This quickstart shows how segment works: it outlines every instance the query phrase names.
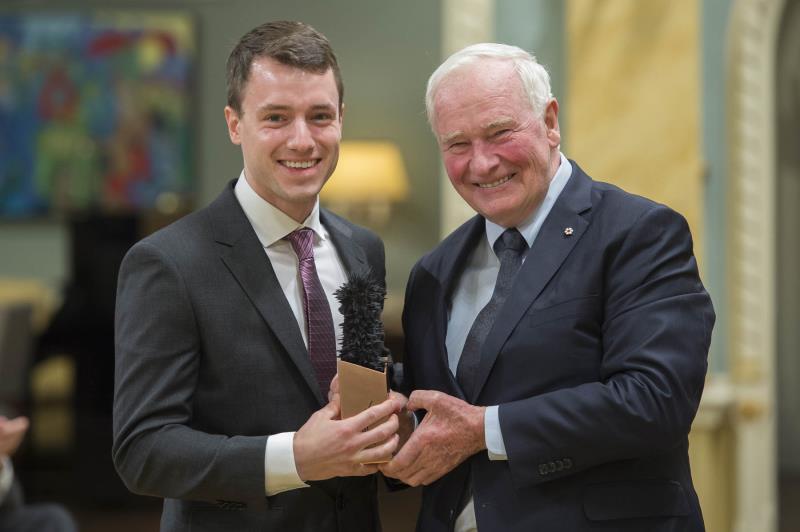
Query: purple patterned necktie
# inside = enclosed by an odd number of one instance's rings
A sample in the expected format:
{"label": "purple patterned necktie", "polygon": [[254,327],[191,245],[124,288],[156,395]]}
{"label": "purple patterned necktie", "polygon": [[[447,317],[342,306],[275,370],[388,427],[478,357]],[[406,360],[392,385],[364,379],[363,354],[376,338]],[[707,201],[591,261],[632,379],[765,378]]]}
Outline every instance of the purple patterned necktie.
{"label": "purple patterned necktie", "polygon": [[313,229],[303,227],[294,231],[284,238],[290,242],[299,260],[299,270],[303,286],[303,305],[308,337],[308,353],[322,394],[326,397],[331,382],[336,372],[336,343],[331,310],[326,296],[316,271],[313,252]]}

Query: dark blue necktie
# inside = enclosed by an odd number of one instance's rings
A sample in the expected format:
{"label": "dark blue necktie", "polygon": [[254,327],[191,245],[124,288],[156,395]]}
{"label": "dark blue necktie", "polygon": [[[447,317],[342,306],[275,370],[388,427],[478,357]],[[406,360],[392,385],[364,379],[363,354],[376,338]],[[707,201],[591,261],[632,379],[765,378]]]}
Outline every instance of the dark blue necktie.
{"label": "dark blue necktie", "polygon": [[466,397],[472,397],[474,390],[477,371],[479,366],[482,346],[493,325],[499,311],[510,293],[515,278],[529,245],[515,227],[506,230],[494,244],[494,250],[500,261],[500,267],[494,289],[490,300],[481,310],[476,317],[467,336],[457,368],[456,378]]}

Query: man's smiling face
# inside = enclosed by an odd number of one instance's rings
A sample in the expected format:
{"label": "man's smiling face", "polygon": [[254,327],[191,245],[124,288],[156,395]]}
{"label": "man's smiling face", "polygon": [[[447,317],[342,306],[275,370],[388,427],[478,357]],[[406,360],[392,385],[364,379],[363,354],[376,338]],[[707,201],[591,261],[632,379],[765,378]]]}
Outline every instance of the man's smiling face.
{"label": "man's smiling face", "polygon": [[560,137],[557,118],[558,106],[554,99],[547,104],[543,114],[535,113],[511,62],[498,60],[483,60],[459,68],[442,81],[434,96],[434,129],[448,175],[455,189],[472,208],[486,218],[504,227],[513,227],[525,221],[542,202],[560,161],[559,151]]}
{"label": "man's smiling face", "polygon": [[264,199],[296,220],[301,222],[308,216],[323,185],[333,172],[337,163],[342,129],[342,118],[337,87],[332,70],[319,74],[284,65],[270,58],[260,58],[253,61],[248,80],[243,93],[240,113],[230,107],[225,107],[225,115],[231,142],[241,146],[244,160],[245,175],[250,186]]}

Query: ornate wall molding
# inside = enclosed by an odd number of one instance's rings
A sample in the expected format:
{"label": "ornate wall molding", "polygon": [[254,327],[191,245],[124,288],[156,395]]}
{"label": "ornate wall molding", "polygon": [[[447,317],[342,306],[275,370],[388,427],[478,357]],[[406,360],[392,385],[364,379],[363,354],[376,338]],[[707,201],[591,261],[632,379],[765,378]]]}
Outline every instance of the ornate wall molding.
{"label": "ornate wall molding", "polygon": [[781,0],[740,0],[734,5],[729,34],[729,69],[728,73],[729,99],[730,215],[729,234],[732,262],[729,284],[733,306],[731,336],[732,368],[739,383],[758,382],[771,373],[770,360],[775,345],[772,331],[774,299],[774,277],[771,273],[774,260],[774,193],[775,189],[774,132],[774,68],[777,21]]}
{"label": "ornate wall molding", "polygon": [[739,532],[771,532],[776,530],[776,520],[775,371],[776,348],[775,325],[775,194],[776,190],[775,133],[775,63],[780,16],[783,10],[784,0],[737,0],[733,6],[728,36],[727,74],[729,129],[729,147],[728,250],[729,274],[727,283],[730,306],[730,365],[738,404],[736,430],[737,450],[734,531]]}

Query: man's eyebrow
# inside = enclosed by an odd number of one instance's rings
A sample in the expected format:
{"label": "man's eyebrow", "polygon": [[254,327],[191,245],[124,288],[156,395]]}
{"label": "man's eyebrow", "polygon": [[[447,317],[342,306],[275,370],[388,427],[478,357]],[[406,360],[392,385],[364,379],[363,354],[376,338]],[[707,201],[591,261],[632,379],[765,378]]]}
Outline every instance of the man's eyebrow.
{"label": "man's eyebrow", "polygon": [[[500,129],[509,128],[516,124],[516,121],[510,117],[502,117],[480,126],[480,129],[485,132]],[[463,132],[459,130],[442,136],[440,142],[445,145],[462,136],[463,136]]]}
{"label": "man's eyebrow", "polygon": [[464,135],[462,131],[456,131],[454,132],[449,133],[441,138],[440,141],[443,144],[448,144],[455,139]]}
{"label": "man's eyebrow", "polygon": [[507,117],[502,117],[491,122],[482,127],[483,130],[491,130],[505,128],[509,127],[515,123],[514,119]]}
{"label": "man's eyebrow", "polygon": [[327,104],[314,104],[311,109],[314,111],[335,111],[336,107],[334,105],[325,103]]}
{"label": "man's eyebrow", "polygon": [[256,109],[259,114],[271,111],[285,111],[290,109],[289,105],[273,104],[265,104]]}
{"label": "man's eyebrow", "polygon": [[[261,106],[257,109],[257,113],[263,113],[273,111],[287,111],[292,109],[290,105],[269,103]],[[312,105],[311,109],[312,111],[329,110],[327,111],[335,110],[335,106],[330,104],[325,103],[321,103]]]}

